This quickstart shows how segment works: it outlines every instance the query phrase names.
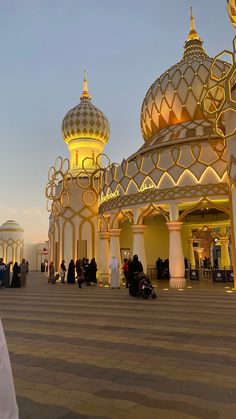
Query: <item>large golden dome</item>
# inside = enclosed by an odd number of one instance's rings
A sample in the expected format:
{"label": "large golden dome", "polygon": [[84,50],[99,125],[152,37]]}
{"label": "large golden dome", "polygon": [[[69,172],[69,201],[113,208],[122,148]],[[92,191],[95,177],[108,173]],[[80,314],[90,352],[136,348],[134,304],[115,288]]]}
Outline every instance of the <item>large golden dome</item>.
{"label": "large golden dome", "polygon": [[[182,124],[184,127],[188,121],[206,121],[202,124],[209,125],[210,119],[204,112],[202,108],[202,100],[206,92],[207,83],[209,78],[209,71],[213,61],[205,52],[202,46],[202,42],[196,30],[194,19],[191,12],[190,26],[190,30],[187,41],[185,42],[184,53],[181,61],[174,65],[163,74],[152,84],[145,97],[142,105],[141,114],[141,130],[145,141],[154,140],[156,137],[161,135],[161,130],[171,126]],[[215,69],[221,75],[225,68],[225,64],[221,60],[216,62]]]}
{"label": "large golden dome", "polygon": [[108,141],[110,132],[108,120],[102,111],[101,111],[91,103],[91,97],[88,92],[86,76],[84,78],[83,92],[80,98],[81,99],[80,103],[68,112],[65,116],[62,123],[62,134],[66,144],[73,140],[82,138],[85,139],[94,139],[104,143]]}

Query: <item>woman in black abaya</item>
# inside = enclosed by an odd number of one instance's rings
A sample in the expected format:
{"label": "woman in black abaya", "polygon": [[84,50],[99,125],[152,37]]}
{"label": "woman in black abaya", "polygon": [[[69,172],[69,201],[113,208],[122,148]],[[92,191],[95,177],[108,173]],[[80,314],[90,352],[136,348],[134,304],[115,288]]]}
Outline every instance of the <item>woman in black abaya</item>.
{"label": "woman in black abaya", "polygon": [[134,255],[132,260],[129,266],[129,278],[130,282],[129,289],[129,294],[134,297],[136,297],[138,294],[139,289],[138,278],[138,274],[142,272],[143,272],[143,268],[142,263],[138,260],[138,256],[136,255]]}
{"label": "woman in black abaya", "polygon": [[20,270],[19,266],[17,262],[15,262],[13,266],[13,274],[11,282],[11,288],[19,288],[21,287],[20,274]]}
{"label": "woman in black abaya", "polygon": [[75,284],[75,264],[73,259],[72,259],[69,264],[68,268],[67,279],[67,283],[70,284]]}

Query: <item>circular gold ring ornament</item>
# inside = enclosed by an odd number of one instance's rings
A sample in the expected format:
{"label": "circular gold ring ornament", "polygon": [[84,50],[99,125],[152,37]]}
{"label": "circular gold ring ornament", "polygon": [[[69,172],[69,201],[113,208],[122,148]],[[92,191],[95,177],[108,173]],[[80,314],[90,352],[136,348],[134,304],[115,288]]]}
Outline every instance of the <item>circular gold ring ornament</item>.
{"label": "circular gold ring ornament", "polygon": [[70,163],[68,158],[67,158],[63,160],[62,163],[62,171],[64,174],[68,174],[70,166]]}
{"label": "circular gold ring ornament", "polygon": [[82,197],[84,204],[88,207],[94,206],[97,202],[97,196],[95,192],[91,190],[87,190],[83,192]]}
{"label": "circular gold ring ornament", "polygon": [[56,171],[54,167],[53,166],[51,167],[50,168],[48,172],[48,180],[50,181],[54,180],[53,179]]}
{"label": "circular gold ring ornament", "polygon": [[48,198],[46,204],[46,208],[48,212],[51,212],[52,210],[53,204],[52,200]]}
{"label": "circular gold ring ornament", "polygon": [[58,156],[55,161],[54,166],[55,170],[58,171],[62,170],[63,162],[63,160],[61,156]]}
{"label": "circular gold ring ornament", "polygon": [[62,206],[63,207],[65,208],[69,206],[70,197],[68,191],[63,191],[61,195],[60,201]]}
{"label": "circular gold ring ornament", "polygon": [[91,187],[91,180],[89,176],[84,172],[80,172],[77,176],[76,181],[79,187],[83,188],[81,189],[86,189],[90,187]]}
{"label": "circular gold ring ornament", "polygon": [[70,186],[72,186],[73,181],[73,177],[72,177],[71,173],[67,173],[66,175],[65,173],[64,180],[64,186],[67,190]]}
{"label": "circular gold ring ornament", "polygon": [[55,202],[54,200],[53,207],[53,212],[54,216],[56,216],[60,214],[61,206],[59,201],[57,199]]}

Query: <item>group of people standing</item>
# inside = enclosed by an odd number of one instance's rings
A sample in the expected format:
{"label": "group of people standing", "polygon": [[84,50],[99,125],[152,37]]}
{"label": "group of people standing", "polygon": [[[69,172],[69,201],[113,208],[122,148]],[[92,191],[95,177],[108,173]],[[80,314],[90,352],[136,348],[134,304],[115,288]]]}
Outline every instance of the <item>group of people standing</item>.
{"label": "group of people standing", "polygon": [[169,267],[169,259],[162,260],[159,256],[156,262],[156,265],[157,279],[168,279],[170,278]]}
{"label": "group of people standing", "polygon": [[[0,258],[0,287],[1,289],[6,288],[10,288],[8,287],[15,288],[26,287],[26,280],[29,269],[29,263],[24,259],[22,259],[22,261],[19,265],[17,261],[16,263],[15,261],[14,266],[12,260],[6,264],[3,262],[3,258]],[[12,278],[10,278],[10,276],[11,266],[12,264],[13,266],[12,273],[13,271]]]}
{"label": "group of people standing", "polygon": [[[125,258],[124,263],[122,267],[123,272],[126,282],[126,288],[129,288],[129,294],[134,297],[137,296],[138,290],[138,280],[137,276],[141,273],[143,273],[143,268],[142,264],[139,260],[137,255],[134,255],[132,260]],[[120,288],[120,267],[119,262],[116,256],[113,256],[110,261],[109,266],[111,272],[110,283],[110,287],[113,289]]]}
{"label": "group of people standing", "polygon": [[[78,259],[75,263],[73,259],[69,263],[67,270],[64,259],[60,265],[60,272],[56,274],[53,262],[50,263],[49,268],[49,273],[48,282],[54,284],[60,278],[62,283],[75,284],[77,280],[77,283],[80,289],[82,287],[82,283],[86,283],[86,285],[97,284],[97,264],[95,258],[92,258],[89,263],[89,259],[84,258],[82,259]],[[136,296],[138,291],[138,286],[137,275],[144,272],[142,264],[139,260],[137,255],[134,255],[132,260],[124,259],[123,271],[126,282],[126,288],[129,288],[129,294],[132,296]],[[115,289],[120,288],[120,265],[116,256],[113,256],[110,261],[109,266],[111,275],[110,278],[110,288]]]}
{"label": "group of people standing", "polygon": [[55,275],[55,270],[53,262],[50,263],[49,268],[49,282],[55,283],[57,279],[61,278],[61,283],[75,284],[77,279],[77,281],[79,288],[82,288],[82,283],[86,283],[87,287],[92,283],[97,285],[97,280],[96,276],[97,270],[97,264],[94,257],[89,263],[89,259],[84,258],[82,259],[78,259],[75,263],[72,258],[68,266],[68,271],[65,265],[65,261],[63,259],[60,265],[60,273]]}

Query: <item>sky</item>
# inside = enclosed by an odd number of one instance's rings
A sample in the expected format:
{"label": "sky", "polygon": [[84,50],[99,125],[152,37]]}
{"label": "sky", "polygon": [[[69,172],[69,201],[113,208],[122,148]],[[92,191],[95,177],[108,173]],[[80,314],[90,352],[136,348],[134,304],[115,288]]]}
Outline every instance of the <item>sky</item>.
{"label": "sky", "polygon": [[229,22],[226,10],[226,0],[0,0],[0,47],[1,51],[0,70],[0,175],[1,182],[0,224],[9,219],[14,219],[25,229],[25,242],[31,243],[47,240],[48,216],[44,192],[49,168],[58,156],[69,157],[68,151],[61,135],[61,122],[67,111],[79,103],[82,86],[84,68],[86,69],[89,89],[94,104],[105,113],[109,121],[111,133],[109,141],[104,150],[113,162],[119,162],[133,153],[144,143],[140,131],[140,112],[143,99],[152,82],[171,66],[180,60],[189,29],[189,9],[192,5],[198,31],[202,39],[207,53],[213,57],[224,49],[232,49],[232,40],[235,32]]}

